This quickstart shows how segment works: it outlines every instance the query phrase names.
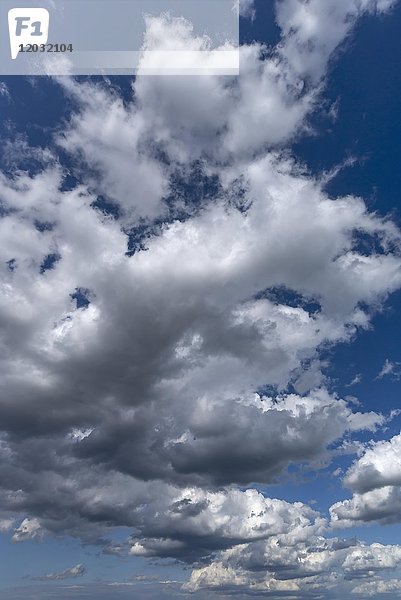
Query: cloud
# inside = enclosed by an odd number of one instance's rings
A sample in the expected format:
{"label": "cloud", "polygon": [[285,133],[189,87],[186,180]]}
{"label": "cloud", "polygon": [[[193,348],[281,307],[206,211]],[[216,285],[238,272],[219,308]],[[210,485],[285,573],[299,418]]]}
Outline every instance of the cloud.
{"label": "cloud", "polygon": [[[281,147],[308,128],[306,117],[316,105],[322,89],[322,81],[335,50],[351,32],[357,20],[365,14],[388,11],[395,3],[388,0],[346,0],[339,2],[332,0],[322,3],[318,1],[286,0],[277,3],[277,22],[282,32],[282,39],[276,48],[269,49],[259,44],[240,47],[241,76],[237,79],[209,77],[191,78],[191,84],[181,77],[162,77],[152,81],[147,77],[141,77],[134,83],[137,101],[142,110],[143,123],[153,141],[175,159],[184,160],[189,156],[194,159],[204,154],[222,164],[228,156],[230,161],[236,162],[256,153],[265,153],[266,148]],[[182,20],[177,21],[165,15],[149,21],[144,46],[148,50],[170,49],[172,39],[176,49],[184,48],[202,52],[207,67],[206,39],[194,35],[192,25]]]}
{"label": "cloud", "polygon": [[380,441],[372,444],[352,466],[348,471],[344,479],[344,484],[349,488],[359,492],[363,492],[392,484],[395,485],[401,485],[401,434],[392,438],[388,441]]}
{"label": "cloud", "polygon": [[14,523],[14,520],[12,519],[0,519],[0,533],[4,534],[11,530]]}
{"label": "cloud", "polygon": [[354,377],[347,385],[347,387],[350,387],[359,383],[362,381],[362,375],[363,374],[359,373],[354,376]]}
{"label": "cloud", "polygon": [[42,576],[36,578],[37,580],[42,581],[57,581],[81,577],[86,574],[86,568],[81,564],[77,564],[77,565],[60,572],[56,573],[52,573]]}
{"label": "cloud", "polygon": [[[73,85],[64,79],[63,84],[66,92],[79,104],[80,111],[73,115],[69,125],[58,137],[59,146],[75,156],[85,176],[87,184],[98,194],[111,199],[119,205],[123,216],[128,221],[157,217],[165,212],[161,201],[167,190],[167,181],[163,164],[141,150],[141,138],[144,126],[143,120],[131,104],[126,108],[121,98],[110,89],[107,94],[99,86]],[[92,175],[88,178],[89,170]]]}
{"label": "cloud", "polygon": [[[249,458],[241,470],[249,472],[254,453],[260,456],[259,442],[272,416],[286,430],[285,422],[311,427],[311,435],[306,441],[290,436],[288,449],[285,435],[280,438],[281,456],[266,442],[265,458],[255,470],[264,481],[295,457],[306,459],[317,456],[326,446],[349,430],[373,426],[384,421],[379,415],[353,416],[344,402],[321,393],[275,402],[256,398],[257,389],[267,383],[285,388],[290,381],[299,379],[304,359],[315,358],[321,345],[351,339],[358,329],[369,325],[369,314],[358,308],[361,303],[375,302],[399,285],[399,258],[390,254],[360,256],[354,249],[353,229],[365,226],[366,232],[377,232],[386,240],[397,239],[398,232],[386,223],[368,214],[360,199],[331,200],[319,189],[319,184],[293,174],[290,165],[264,159],[249,170],[249,196],[254,199],[246,214],[218,200],[192,219],[167,225],[148,244],[148,250],[130,257],[125,254],[127,240],[116,221],[105,217],[92,207],[94,197],[82,190],[60,192],[61,174],[51,169],[33,178],[21,174],[11,182],[3,179],[3,188],[14,211],[4,218],[4,264],[13,259],[14,270],[5,267],[8,280],[2,313],[10,324],[3,339],[8,346],[3,375],[9,401],[2,406],[2,419],[11,433],[44,434],[60,431],[60,446],[79,457],[105,461],[133,475],[188,479],[206,476],[221,482],[226,466],[210,457],[224,455],[234,438],[243,438],[241,423],[249,422],[255,442],[246,445]],[[319,301],[320,310],[313,312],[272,299],[264,292],[279,287]],[[91,289],[92,299],[86,308],[78,308],[72,297],[76,289]],[[60,254],[60,260],[43,274],[40,269],[45,257]],[[71,446],[66,442],[76,430],[92,432]],[[333,420],[322,422],[322,431],[313,426],[328,411]],[[59,226],[41,231],[34,224],[57,222]],[[26,310],[23,320],[17,310],[16,298]],[[17,366],[22,359],[26,365],[23,378]],[[311,218],[301,221],[303,210],[310,210]],[[286,196],[287,185],[293,187],[294,195]],[[57,389],[57,411],[51,410]],[[18,454],[19,436],[12,450]],[[245,481],[239,469],[237,482]],[[299,414],[297,403],[306,408]],[[212,472],[204,471],[209,461]]]}
{"label": "cloud", "polygon": [[277,21],[283,34],[283,39],[280,49],[281,56],[286,60],[294,73],[303,78],[312,82],[318,81],[326,74],[327,65],[340,43],[348,37],[358,18],[367,13],[386,13],[397,3],[393,0],[328,0],[324,2],[317,0],[280,0],[277,5]]}
{"label": "cloud", "polygon": [[234,0],[234,8],[238,13],[238,14],[244,18],[254,19],[255,15],[254,0]]}
{"label": "cloud", "polygon": [[[195,569],[184,589],[193,592],[204,589],[222,593],[260,595],[279,597],[285,594],[299,598],[335,598],[342,594],[361,594],[365,584],[369,590],[376,588],[378,592],[386,591],[386,579],[376,579],[380,573],[383,576],[399,567],[401,563],[401,550],[399,546],[385,546],[378,544],[364,545],[354,539],[347,540],[336,538],[326,539],[309,533],[305,536],[275,536],[266,541],[247,544],[222,552],[211,564]],[[393,584],[393,590],[399,589]],[[360,583],[361,578],[365,583]]]}
{"label": "cloud", "polygon": [[0,82],[0,96],[1,96],[9,101],[10,99],[10,95],[8,87],[6,83],[4,82]]}
{"label": "cloud", "polygon": [[330,509],[333,527],[349,527],[358,523],[379,522],[384,524],[397,522],[401,521],[401,433],[387,441],[380,441],[371,444],[348,470],[344,478],[344,484],[355,493],[352,498],[334,504]]}
{"label": "cloud", "polygon": [[398,380],[400,376],[400,367],[401,363],[395,362],[393,362],[388,359],[386,359],[384,364],[381,370],[375,379],[382,379],[387,376],[391,376],[394,379]]}
{"label": "cloud", "polygon": [[[135,92],[138,105],[141,109],[141,122],[153,144],[157,144],[172,158],[186,163],[190,157],[194,160],[205,154],[214,161],[220,164],[228,158],[232,162],[270,146],[277,146],[292,138],[303,125],[304,120],[316,97],[316,91],[301,92],[299,79],[287,66],[286,62],[275,52],[269,57],[261,59],[266,50],[261,44],[240,47],[241,78],[234,78],[210,76],[190,77],[190,84],[182,77],[162,77],[152,80],[147,77],[139,77],[135,83]],[[165,15],[149,21],[144,46],[145,50],[171,49],[171,40],[174,40],[174,48],[197,51],[205,69],[209,64],[208,40],[194,35],[192,25],[184,20],[175,20]],[[152,56],[144,53],[142,65],[147,67]],[[230,49],[225,44],[219,50]],[[216,137],[220,143],[215,144]]]}
{"label": "cloud", "polygon": [[43,534],[42,528],[40,522],[37,518],[31,518],[33,519],[25,518],[21,523],[18,528],[15,529],[12,537],[12,541],[17,543],[36,539],[40,539]]}
{"label": "cloud", "polygon": [[333,527],[351,527],[357,525],[373,523],[379,523],[384,525],[398,523],[401,518],[401,490],[399,486],[387,486],[382,488],[369,491],[361,494],[355,493],[352,498],[333,504],[330,508],[331,519]]}
{"label": "cloud", "polygon": [[[174,556],[189,562],[201,556],[206,556],[217,549],[226,548],[252,540],[262,540],[278,534],[285,534],[291,537],[310,535],[322,528],[324,523],[319,514],[300,503],[292,504],[279,500],[266,498],[255,490],[249,489],[243,492],[236,490],[228,490],[212,493],[194,489],[183,490],[178,497],[170,498],[168,503],[160,498],[151,506],[148,514],[144,515],[141,528],[148,533],[148,537],[137,540],[133,539],[130,554],[137,556]],[[149,531],[153,531],[154,537],[149,537]]]}

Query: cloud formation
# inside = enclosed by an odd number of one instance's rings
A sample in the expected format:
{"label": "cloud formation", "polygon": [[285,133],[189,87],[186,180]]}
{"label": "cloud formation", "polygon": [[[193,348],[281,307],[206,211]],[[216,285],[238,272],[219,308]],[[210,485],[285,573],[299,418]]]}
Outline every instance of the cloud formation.
{"label": "cloud formation", "polygon": [[386,580],[378,579],[378,575],[385,576],[401,565],[401,551],[399,546],[384,546],[379,544],[363,545],[355,540],[329,539],[309,534],[303,536],[298,533],[272,537],[267,541],[244,545],[222,552],[217,560],[206,566],[193,571],[190,580],[183,588],[193,592],[202,589],[227,593],[261,595],[276,597],[284,596],[300,598],[335,598],[342,594],[354,594],[363,596],[365,589],[382,593],[388,590],[395,591],[399,589],[398,580],[393,580],[388,589]]}
{"label": "cloud formation", "polygon": [[[376,575],[400,567],[400,548],[328,537],[325,518],[305,504],[266,497],[256,487],[276,482],[289,467],[318,468],[329,464],[333,446],[360,431],[375,432],[388,421],[386,414],[362,411],[330,391],[322,363],[322,350],[352,339],[370,324],[372,315],[401,284],[400,232],[391,220],[370,212],[360,197],[331,198],[326,192],[324,178],[312,177],[283,150],[289,142],[309,130],[307,118],[321,96],[330,59],[362,14],[388,11],[393,3],[385,0],[299,1],[283,0],[277,4],[277,21],[283,34],[279,45],[270,51],[258,44],[241,48],[242,73],[239,79],[219,77],[137,77],[128,100],[109,82],[57,82],[73,109],[45,152],[32,151],[36,169],[18,169],[18,149],[31,150],[19,139],[6,150],[15,157],[13,169],[0,175],[1,350],[0,477],[1,529],[13,529],[13,541],[39,540],[47,534],[72,535],[114,554],[177,559],[196,566],[185,589],[318,597],[325,589],[360,594],[397,588],[396,580],[376,581]],[[396,461],[387,469],[388,446],[397,458],[399,438],[373,445],[349,469],[344,481],[355,493],[354,498],[332,506],[332,524],[344,526],[362,520],[391,521],[400,507]],[[161,47],[168,41],[203,50],[208,42],[195,36],[190,23],[165,16],[149,21],[143,50]],[[113,529],[120,526],[132,528],[132,535],[117,547],[110,540]],[[43,577],[48,581],[84,575],[83,565]],[[388,511],[369,519],[359,506],[362,499],[364,511]]]}
{"label": "cloud formation", "polygon": [[344,485],[355,493],[350,499],[335,503],[330,509],[333,525],[337,527],[348,527],[360,523],[377,522],[387,524],[401,521],[401,433],[387,441],[380,441],[371,444],[348,470],[344,478]]}

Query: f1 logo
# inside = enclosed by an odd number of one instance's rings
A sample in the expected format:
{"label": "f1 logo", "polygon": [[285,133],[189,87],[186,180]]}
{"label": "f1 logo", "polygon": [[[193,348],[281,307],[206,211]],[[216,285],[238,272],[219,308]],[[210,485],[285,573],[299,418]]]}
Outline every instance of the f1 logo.
{"label": "f1 logo", "polygon": [[42,8],[16,8],[9,10],[8,15],[9,34],[10,38],[11,55],[12,59],[16,59],[21,47],[29,43],[46,44],[48,39],[49,21],[49,10]]}

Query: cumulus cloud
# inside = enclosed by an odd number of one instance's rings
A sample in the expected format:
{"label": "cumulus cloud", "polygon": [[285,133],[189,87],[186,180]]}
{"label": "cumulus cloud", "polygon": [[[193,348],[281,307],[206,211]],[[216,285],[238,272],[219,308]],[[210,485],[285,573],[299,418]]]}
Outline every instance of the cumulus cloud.
{"label": "cumulus cloud", "polygon": [[387,486],[382,488],[369,491],[361,494],[356,493],[349,499],[335,503],[330,508],[331,520],[333,528],[342,527],[351,527],[357,525],[372,523],[376,522],[385,525],[392,524],[400,521],[401,511],[401,489],[397,486]]}
{"label": "cumulus cloud", "polygon": [[[265,595],[275,597],[285,595],[301,598],[335,598],[342,594],[362,594],[365,586],[367,590],[376,588],[378,592],[386,590],[386,580],[377,579],[379,574],[384,576],[401,565],[401,551],[399,546],[385,546],[378,544],[364,545],[354,539],[328,538],[308,533],[304,537],[297,535],[289,535],[273,536],[267,541],[245,544],[222,552],[211,564],[195,569],[184,589],[193,592],[204,589],[226,593]],[[393,583],[393,590],[398,588]],[[361,578],[365,583],[360,583]]]}
{"label": "cumulus cloud", "polygon": [[356,462],[352,466],[348,471],[344,480],[346,486],[358,492],[363,492],[389,485],[401,485],[401,434],[392,438],[388,441],[380,441],[372,444]]}
{"label": "cumulus cloud", "polygon": [[348,470],[344,478],[344,484],[355,493],[352,498],[334,504],[330,510],[332,518],[332,522],[335,527],[349,527],[357,523],[380,522],[384,524],[397,522],[401,521],[401,433],[387,441],[380,441],[371,444]]}
{"label": "cumulus cloud", "polygon": [[[245,491],[233,490],[212,493],[194,489],[182,490],[180,496],[167,500],[161,498],[157,500],[150,513],[144,515],[141,527],[148,531],[148,537],[133,541],[129,554],[144,556],[173,556],[189,561],[205,556],[220,548],[226,548],[252,540],[260,540],[279,534],[305,537],[323,528],[324,521],[319,514],[301,503],[291,504],[281,500],[266,498],[254,489],[249,489]],[[149,533],[153,529],[154,537],[150,538]]]}
{"label": "cumulus cloud", "polygon": [[[319,593],[341,576],[346,580],[398,566],[398,549],[324,538],[325,520],[308,506],[265,497],[254,485],[275,483],[289,466],[328,465],[334,444],[359,431],[374,431],[386,423],[386,415],[360,410],[327,389],[321,350],[352,339],[370,324],[372,314],[401,283],[400,231],[390,220],[369,212],[363,200],[352,196],[332,198],[325,191],[325,178],[313,178],[281,149],[307,128],[307,116],[314,107],[332,54],[361,14],[390,9],[390,1],[299,2],[287,0],[278,3],[277,19],[283,33],[279,46],[269,52],[258,44],[241,48],[242,73],[239,79],[208,75],[200,77],[138,77],[132,85],[132,97],[123,99],[111,82],[95,83],[64,79],[58,83],[73,108],[51,146],[39,154],[33,171],[19,169],[17,158],[8,172],[0,174],[1,362],[0,498],[7,530],[14,515],[22,520],[12,536],[16,543],[50,534],[75,536],[117,555],[176,558],[197,565],[187,589],[232,589],[277,594]],[[203,50],[207,41],[195,36],[190,23],[165,16],[149,21],[143,50],[161,47],[174,34],[175,43]],[[367,452],[366,465],[355,463],[345,478],[358,494],[365,494],[364,480],[382,481],[380,489],[366,488],[368,494],[396,485]],[[131,538],[116,546],[110,542],[112,529],[121,526],[132,528]],[[58,579],[84,574],[80,565],[45,578]],[[372,242],[370,252],[360,248],[361,237]]]}

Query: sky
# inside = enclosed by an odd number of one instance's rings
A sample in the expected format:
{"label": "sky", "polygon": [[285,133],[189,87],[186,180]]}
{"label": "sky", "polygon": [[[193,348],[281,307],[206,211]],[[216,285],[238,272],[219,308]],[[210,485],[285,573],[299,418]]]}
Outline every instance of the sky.
{"label": "sky", "polygon": [[[401,598],[401,414],[399,409],[401,308],[400,123],[401,78],[400,49],[401,3],[391,0],[248,0],[240,2],[240,75],[101,77],[3,77],[0,81],[0,328],[0,598],[120,599],[221,598],[326,599]],[[144,45],[163,48],[172,38],[207,55],[207,43],[184,21],[163,15],[149,19]]]}

